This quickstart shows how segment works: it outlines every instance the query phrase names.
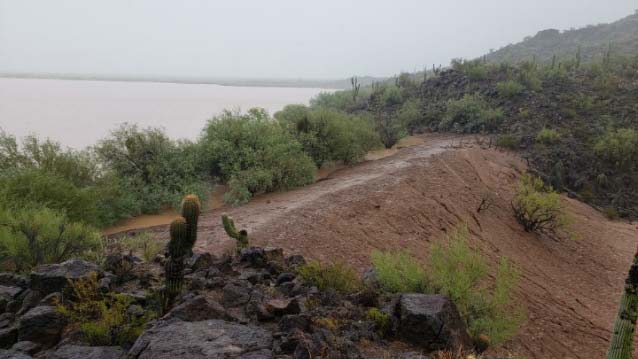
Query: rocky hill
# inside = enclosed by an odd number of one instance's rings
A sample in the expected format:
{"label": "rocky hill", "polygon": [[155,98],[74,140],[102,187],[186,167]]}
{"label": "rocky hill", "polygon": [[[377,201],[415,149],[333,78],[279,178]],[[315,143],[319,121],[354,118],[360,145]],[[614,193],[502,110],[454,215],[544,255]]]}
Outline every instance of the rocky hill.
{"label": "rocky hill", "polygon": [[534,36],[525,38],[522,42],[506,46],[486,55],[487,62],[496,63],[518,63],[522,61],[532,61],[535,57],[537,61],[549,63],[555,55],[559,61],[575,58],[580,47],[582,61],[602,61],[610,48],[613,53],[631,55],[635,54],[638,50],[638,12],[634,14],[609,24],[591,25],[584,28],[561,31],[554,29],[548,29],[540,31]]}

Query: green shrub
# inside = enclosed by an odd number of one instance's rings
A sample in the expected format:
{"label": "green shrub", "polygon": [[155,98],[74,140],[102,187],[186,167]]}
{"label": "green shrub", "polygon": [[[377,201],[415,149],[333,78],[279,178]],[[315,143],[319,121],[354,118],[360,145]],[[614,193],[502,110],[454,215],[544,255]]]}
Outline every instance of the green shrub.
{"label": "green shrub", "polygon": [[381,287],[390,292],[396,293],[403,292],[423,292],[425,288],[426,282],[425,272],[417,261],[407,252],[387,252],[373,251],[371,257],[374,270]]}
{"label": "green shrub", "polygon": [[61,262],[74,257],[96,258],[102,249],[102,244],[99,232],[81,223],[71,222],[61,213],[47,208],[27,208],[22,209],[0,210],[0,261],[5,270],[26,271],[37,265]]}
{"label": "green shrub", "polygon": [[199,154],[199,148],[194,144],[187,141],[177,142],[170,140],[162,130],[154,128],[140,129],[136,126],[126,124],[111,133],[110,137],[102,140],[95,146],[95,150],[101,162],[111,171],[124,182],[125,188],[134,195],[136,205],[141,213],[156,213],[164,206],[168,205],[175,206],[185,193],[194,192],[204,201],[208,194],[209,187],[203,170],[195,159]]}
{"label": "green shrub", "polygon": [[620,218],[620,215],[617,209],[610,207],[603,209],[603,212],[608,219],[611,220],[616,220]]}
{"label": "green shrub", "polygon": [[520,138],[517,136],[509,134],[502,134],[504,135],[499,135],[497,139],[497,146],[506,148],[511,149],[516,149],[520,148]]}
{"label": "green shrub", "polygon": [[496,276],[496,281],[491,291],[483,285],[487,274],[487,266],[482,256],[468,245],[469,234],[466,225],[451,233],[446,243],[434,245],[431,250],[427,275],[431,291],[449,296],[457,306],[462,316],[467,322],[470,333],[475,339],[483,335],[488,336],[492,344],[499,344],[515,335],[524,318],[522,309],[513,302],[513,291],[517,286],[519,278],[519,272],[504,259],[500,262]]}
{"label": "green shrub", "polygon": [[377,308],[373,307],[368,310],[366,314],[367,319],[375,323],[375,328],[382,334],[380,335],[384,335],[390,330],[391,326],[390,316]]}
{"label": "green shrub", "polygon": [[500,95],[507,98],[511,98],[516,96],[520,94],[524,91],[524,86],[516,81],[512,80],[508,80],[506,81],[502,81],[497,83],[496,87],[499,94]]}
{"label": "green shrub", "polygon": [[481,62],[481,60],[473,60],[469,61],[461,59],[453,59],[452,62],[452,67],[456,70],[462,72],[472,81],[478,81],[485,80],[488,76],[489,70],[487,65]]}
{"label": "green shrub", "polygon": [[153,311],[143,311],[140,315],[132,314],[127,311],[133,302],[133,298],[125,294],[108,293],[104,294],[100,292],[97,282],[97,277],[94,273],[86,279],[71,281],[72,294],[67,302],[57,304],[57,309],[69,320],[78,325],[84,337],[93,346],[108,346],[112,345],[125,346],[131,346],[143,331],[146,322],[157,317]]}
{"label": "green shrub", "polygon": [[552,233],[561,228],[565,223],[565,219],[563,213],[559,194],[553,190],[552,186],[546,186],[540,178],[535,177],[526,174],[521,177],[517,191],[512,203],[514,214],[518,222],[523,225],[526,231],[531,232],[545,232]]}
{"label": "green shrub", "polygon": [[538,133],[536,137],[536,141],[537,143],[541,143],[547,145],[549,145],[557,143],[560,139],[560,135],[557,130],[546,128],[542,128]]}
{"label": "green shrub", "polygon": [[363,159],[368,151],[381,145],[371,123],[367,119],[337,111],[323,108],[311,109],[301,105],[289,105],[279,112],[275,114],[275,118],[302,144],[304,150],[313,160],[318,167],[327,161],[342,161],[346,163],[354,163]]}
{"label": "green shrub", "polygon": [[415,133],[417,130],[422,128],[426,126],[424,122],[424,117],[421,112],[421,101],[417,99],[410,99],[405,102],[401,107],[397,115],[397,119],[407,130],[411,134]]}
{"label": "green shrub", "polygon": [[462,99],[448,101],[447,108],[443,119],[439,124],[439,129],[458,132],[471,133],[486,131],[494,131],[502,121],[504,115],[501,109],[497,109],[491,108],[481,95],[477,94],[465,95]]}
{"label": "green shrub", "polygon": [[306,281],[315,285],[318,289],[323,290],[331,289],[339,293],[345,294],[354,292],[361,288],[361,281],[357,273],[351,268],[346,265],[342,262],[338,262],[333,264],[322,264],[319,262],[310,262],[299,269],[299,275]]}
{"label": "green shrub", "polygon": [[623,170],[630,170],[636,168],[638,161],[638,130],[624,128],[622,129],[607,131],[596,143],[594,149],[595,153],[604,161],[611,163],[616,167]]}
{"label": "green shrub", "polygon": [[375,128],[385,148],[390,148],[396,144],[399,140],[407,135],[407,132],[403,124],[395,118],[389,113],[378,112],[371,116],[374,123]]}
{"label": "green shrub", "polygon": [[242,203],[251,195],[258,193],[289,189],[311,183],[314,179],[316,168],[311,158],[303,152],[302,145],[276,121],[272,120],[263,109],[251,109],[245,114],[227,111],[209,121],[200,142],[203,149],[205,164],[211,174],[219,177],[230,185],[231,192],[239,196],[225,196],[229,202]]}
{"label": "green shrub", "polygon": [[384,88],[382,95],[382,101],[385,106],[390,107],[403,103],[403,96],[401,90],[396,86],[388,86]]}

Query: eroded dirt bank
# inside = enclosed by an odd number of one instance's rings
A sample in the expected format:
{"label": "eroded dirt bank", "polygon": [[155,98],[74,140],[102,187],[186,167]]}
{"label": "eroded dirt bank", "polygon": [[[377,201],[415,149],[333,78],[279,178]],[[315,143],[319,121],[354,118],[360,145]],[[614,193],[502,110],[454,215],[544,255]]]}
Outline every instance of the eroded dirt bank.
{"label": "eroded dirt bank", "polygon": [[[468,225],[474,246],[482,251],[494,267],[502,255],[521,267],[522,277],[517,294],[526,307],[528,319],[520,333],[504,350],[531,358],[599,358],[604,356],[624,277],[637,243],[638,231],[635,224],[608,221],[600,214],[582,203],[564,197],[565,206],[572,219],[571,227],[577,238],[551,239],[524,232],[511,214],[510,202],[517,178],[525,169],[524,163],[514,155],[474,145],[458,146],[459,138],[442,135],[427,135],[424,144],[400,150],[396,155],[338,171],[316,184],[293,191],[262,196],[241,207],[208,211],[200,220],[198,250],[218,253],[231,250],[235,243],[224,234],[219,217],[224,211],[234,217],[239,227],[248,229],[254,244],[280,246],[290,254],[298,253],[310,258],[327,261],[342,259],[361,271],[369,266],[369,254],[374,249],[406,248],[424,261],[431,243],[445,239],[445,233],[464,221]],[[167,239],[166,226],[153,228],[159,239]],[[476,212],[483,199],[488,199],[489,208]]]}

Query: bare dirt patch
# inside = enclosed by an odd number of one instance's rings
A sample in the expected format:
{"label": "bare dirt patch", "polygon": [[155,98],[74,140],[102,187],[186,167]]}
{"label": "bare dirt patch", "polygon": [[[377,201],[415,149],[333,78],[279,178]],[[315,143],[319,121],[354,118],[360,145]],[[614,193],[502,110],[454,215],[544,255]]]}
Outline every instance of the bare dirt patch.
{"label": "bare dirt patch", "polygon": [[[219,217],[224,211],[234,217],[237,226],[248,229],[253,244],[264,246],[281,246],[290,254],[298,253],[312,259],[327,261],[343,260],[362,272],[370,265],[369,256],[373,249],[408,249],[425,263],[431,243],[445,240],[445,233],[461,223],[467,223],[471,234],[471,244],[487,256],[494,270],[501,256],[505,256],[521,268],[522,276],[517,296],[527,309],[528,319],[518,336],[501,350],[532,358],[601,358],[606,350],[625,275],[636,247],[638,230],[636,224],[609,221],[593,209],[575,200],[564,198],[565,208],[572,218],[571,228],[577,239],[544,237],[524,232],[512,215],[510,203],[518,177],[525,169],[525,164],[515,155],[477,146],[459,145],[459,137],[440,135],[426,135],[423,144],[400,150],[393,156],[336,171],[323,180],[298,190],[261,196],[241,207],[217,209],[207,213],[200,219],[198,250],[219,253],[232,250],[235,243],[223,233]],[[166,240],[168,235],[165,226],[154,228],[159,239]]]}

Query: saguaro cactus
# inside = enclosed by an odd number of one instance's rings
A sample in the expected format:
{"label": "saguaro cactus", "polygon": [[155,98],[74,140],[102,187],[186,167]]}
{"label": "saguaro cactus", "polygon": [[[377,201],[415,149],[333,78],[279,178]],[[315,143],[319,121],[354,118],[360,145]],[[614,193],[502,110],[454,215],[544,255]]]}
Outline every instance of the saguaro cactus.
{"label": "saguaro cactus", "polygon": [[165,287],[163,309],[165,312],[170,308],[181,291],[184,278],[183,274],[184,266],[184,257],[190,248],[188,244],[188,236],[189,228],[186,221],[183,217],[179,217],[172,222],[170,226],[170,240],[168,246],[169,259],[165,265]]}
{"label": "saguaro cactus", "polygon": [[625,281],[625,287],[621,299],[620,307],[614,324],[612,340],[606,358],[609,359],[631,359],[632,351],[632,345],[636,322],[638,319],[638,252],[635,255],[627,277]]}
{"label": "saguaro cactus", "polygon": [[196,242],[197,238],[197,233],[198,219],[201,211],[201,207],[200,202],[197,196],[193,194],[190,194],[183,198],[182,205],[182,216],[185,220],[188,228],[188,233],[186,243],[188,247],[188,251],[191,252],[193,247]]}
{"label": "saguaro cactus", "polygon": [[243,249],[248,247],[249,243],[247,231],[243,230],[237,231],[234,222],[230,217],[226,215],[222,215],[222,220],[223,226],[226,232],[229,236],[237,241],[237,252],[239,252]]}

